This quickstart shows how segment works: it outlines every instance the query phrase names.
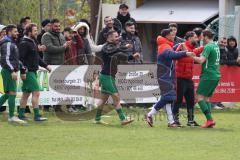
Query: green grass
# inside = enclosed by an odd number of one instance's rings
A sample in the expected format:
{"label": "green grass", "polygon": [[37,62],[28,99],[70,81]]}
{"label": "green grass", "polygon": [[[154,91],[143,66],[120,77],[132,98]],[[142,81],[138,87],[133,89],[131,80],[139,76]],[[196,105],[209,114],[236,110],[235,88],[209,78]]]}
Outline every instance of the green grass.
{"label": "green grass", "polygon": [[[133,124],[124,127],[120,126],[115,112],[111,112],[109,117],[103,119],[112,124],[108,126],[96,125],[89,121],[63,121],[59,119],[52,114],[48,114],[49,121],[42,123],[29,122],[28,126],[18,126],[9,124],[0,120],[0,160],[236,160],[240,159],[240,109],[234,109],[222,111],[215,111],[214,116],[217,122],[216,128],[212,129],[190,128],[187,127],[179,129],[167,129],[165,117],[157,118],[154,128],[149,128],[143,120],[143,111],[139,109],[133,109],[127,113],[138,115],[139,117],[135,116],[136,120]],[[204,121],[204,116],[197,111],[196,118],[200,124]],[[182,124],[187,122],[182,116]],[[0,119],[3,119],[1,114]]]}

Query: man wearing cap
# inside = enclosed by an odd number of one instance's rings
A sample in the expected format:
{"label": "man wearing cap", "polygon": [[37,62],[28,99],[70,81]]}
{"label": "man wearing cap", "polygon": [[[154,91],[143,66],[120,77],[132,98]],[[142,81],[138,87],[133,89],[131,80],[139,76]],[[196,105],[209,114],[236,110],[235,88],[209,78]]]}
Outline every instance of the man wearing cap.
{"label": "man wearing cap", "polygon": [[[42,28],[41,32],[42,33],[38,34],[37,39],[38,44],[41,44],[41,40],[44,33],[48,32],[51,28],[51,24],[49,19],[44,19],[46,20],[43,20],[41,24]],[[43,53],[41,52],[39,52],[41,58],[43,58]]]}
{"label": "man wearing cap", "polygon": [[125,28],[125,23],[129,21],[133,22],[135,25],[136,23],[135,19],[130,16],[129,9],[128,5],[125,4],[121,4],[119,7],[118,16],[117,14],[117,19],[121,22],[122,28],[123,31]]}

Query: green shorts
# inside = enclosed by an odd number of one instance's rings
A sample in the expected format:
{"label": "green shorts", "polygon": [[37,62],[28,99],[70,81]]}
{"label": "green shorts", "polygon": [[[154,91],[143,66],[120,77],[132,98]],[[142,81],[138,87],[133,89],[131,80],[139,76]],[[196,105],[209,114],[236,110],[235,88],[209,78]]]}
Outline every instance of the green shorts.
{"label": "green shorts", "polygon": [[4,92],[6,93],[10,91],[14,91],[15,93],[17,90],[17,81],[12,79],[11,73],[10,70],[6,69],[2,69],[1,71],[3,83],[4,88]]}
{"label": "green shorts", "polygon": [[213,94],[215,90],[218,85],[219,80],[201,80],[200,78],[200,82],[197,89],[197,93],[198,95],[202,95],[206,97],[211,97]]}
{"label": "green shorts", "polygon": [[23,84],[22,89],[23,92],[30,93],[34,91],[40,91],[39,83],[38,82],[37,73],[35,72],[27,72],[26,75],[26,80],[23,80]]}
{"label": "green shorts", "polygon": [[115,83],[115,79],[112,76],[108,75],[100,74],[99,79],[101,87],[101,92],[105,94],[111,94],[111,95],[119,92],[118,91],[118,90]]}

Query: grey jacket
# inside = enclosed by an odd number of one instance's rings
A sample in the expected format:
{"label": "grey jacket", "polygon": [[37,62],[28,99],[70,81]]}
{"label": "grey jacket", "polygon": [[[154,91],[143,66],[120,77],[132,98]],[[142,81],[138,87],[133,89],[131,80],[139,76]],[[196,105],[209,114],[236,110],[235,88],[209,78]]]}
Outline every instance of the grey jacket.
{"label": "grey jacket", "polygon": [[58,33],[50,31],[45,33],[44,34],[41,40],[41,43],[47,47],[47,49],[43,54],[43,59],[47,64],[54,65],[59,65],[64,64],[64,57],[66,50],[67,49],[63,47],[64,43],[66,42],[64,36],[60,33]]}
{"label": "grey jacket", "polygon": [[138,52],[140,55],[140,60],[129,60],[129,63],[142,63],[143,59],[142,49],[142,45],[140,40],[138,36],[136,35],[132,35],[129,33],[125,33],[123,34],[122,35],[122,36],[120,40],[122,44],[130,44],[134,47],[131,48],[126,50],[126,53],[128,53],[128,56],[132,55]]}

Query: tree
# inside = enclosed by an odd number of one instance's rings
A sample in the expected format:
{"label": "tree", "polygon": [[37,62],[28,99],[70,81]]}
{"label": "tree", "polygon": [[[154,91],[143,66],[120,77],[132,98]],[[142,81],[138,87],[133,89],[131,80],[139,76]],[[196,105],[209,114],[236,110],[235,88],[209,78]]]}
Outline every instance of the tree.
{"label": "tree", "polygon": [[92,31],[92,35],[95,36],[97,23],[98,18],[101,18],[97,16],[99,15],[98,14],[99,8],[100,0],[89,0],[90,12],[91,13],[90,16],[90,20]]}

